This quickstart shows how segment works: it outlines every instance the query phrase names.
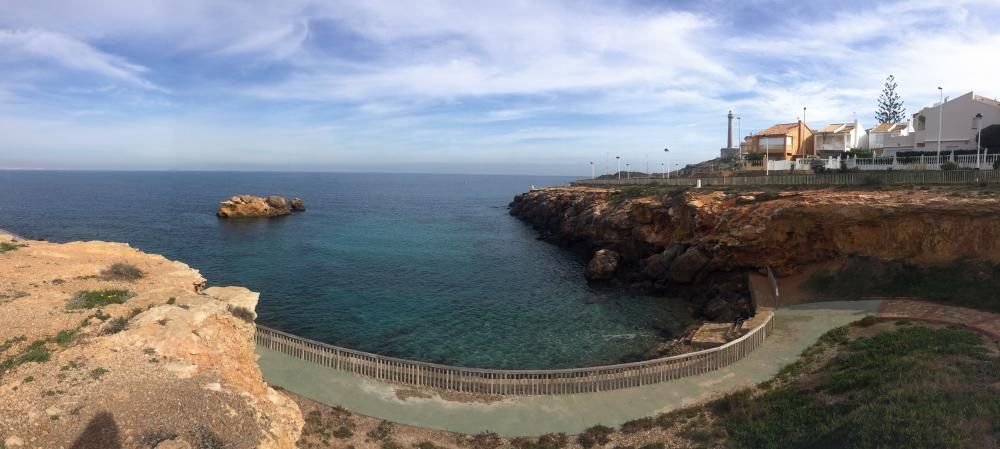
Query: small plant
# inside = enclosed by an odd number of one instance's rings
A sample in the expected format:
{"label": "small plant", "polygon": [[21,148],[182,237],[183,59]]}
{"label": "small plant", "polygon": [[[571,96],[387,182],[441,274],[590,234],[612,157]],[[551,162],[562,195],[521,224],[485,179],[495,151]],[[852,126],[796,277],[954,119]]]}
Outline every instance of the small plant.
{"label": "small plant", "polygon": [[124,317],[119,317],[111,320],[103,329],[103,333],[108,335],[115,334],[127,329],[128,323],[128,319]]}
{"label": "small plant", "polygon": [[101,289],[103,290],[81,291],[75,294],[68,302],[66,306],[67,310],[88,309],[105,306],[112,304],[120,304],[134,296],[133,292],[127,290],[117,289]]}
{"label": "small plant", "polygon": [[176,299],[175,297],[171,297],[167,300],[166,304],[169,305],[173,305],[176,303]]}
{"label": "small plant", "polygon": [[877,317],[873,315],[869,315],[855,323],[861,327],[869,327],[878,323],[879,321]]}
{"label": "small plant", "polygon": [[34,380],[33,376],[28,376],[23,379],[23,383],[29,383],[34,381]]}
{"label": "small plant", "polygon": [[392,440],[385,440],[387,441],[383,441],[381,445],[381,449],[403,449],[401,445],[397,442]]}
{"label": "small plant", "polygon": [[50,282],[54,285],[61,285],[65,283],[65,280],[61,279],[62,278],[58,278],[53,280]]}
{"label": "small plant", "polygon": [[943,163],[940,165],[941,170],[947,171],[951,171],[956,170],[960,167],[959,166],[956,162],[952,161],[947,161]]}
{"label": "small plant", "polygon": [[169,321],[169,319],[165,318],[157,320],[157,323],[161,326],[166,326],[166,325]]}
{"label": "small plant", "polygon": [[78,332],[78,329],[69,329],[58,332],[55,338],[56,343],[65,346],[70,344],[75,338]]}
{"label": "small plant", "polygon": [[26,245],[22,245],[6,242],[0,242],[0,253],[4,253],[16,250],[21,247]]}
{"label": "small plant", "polygon": [[22,352],[15,363],[18,365],[29,362],[40,363],[46,362],[50,360],[51,354],[45,346],[45,340],[36,340]]}
{"label": "small plant", "polygon": [[601,425],[596,425],[587,429],[582,433],[577,436],[577,442],[585,449],[589,449],[595,445],[602,446],[606,444],[610,441],[610,435],[616,431],[613,428]]}
{"label": "small plant", "polygon": [[347,439],[353,437],[353,431],[346,426],[341,426],[335,430],[332,435],[336,438],[341,439]]}
{"label": "small plant", "polygon": [[2,343],[0,343],[0,353],[4,352],[14,345],[23,342],[27,340],[26,336],[21,335],[16,337],[10,338],[6,340]]}
{"label": "small plant", "polygon": [[830,330],[819,338],[819,341],[831,344],[846,344],[849,340],[849,330],[847,326],[841,326]]}
{"label": "small plant", "polygon": [[136,266],[128,263],[120,262],[113,264],[103,271],[101,273],[100,277],[105,280],[112,281],[134,281],[142,278],[145,274]]}
{"label": "small plant", "polygon": [[130,311],[129,315],[129,319],[133,318],[138,315],[145,311],[141,308],[134,308]]}
{"label": "small plant", "polygon": [[95,318],[103,322],[108,320],[111,316],[109,314],[105,314],[102,309],[97,309],[93,315],[93,318]]}
{"label": "small plant", "polygon": [[656,425],[655,418],[651,417],[644,417],[622,423],[620,430],[624,433],[636,433],[653,429]]}
{"label": "small plant", "polygon": [[395,429],[394,425],[391,422],[383,420],[373,429],[366,434],[366,439],[369,441],[387,441],[391,436]]}
{"label": "small plant", "polygon": [[654,443],[648,443],[644,445],[640,446],[640,448],[638,449],[666,449],[665,443],[661,442],[656,442]]}
{"label": "small plant", "polygon": [[252,323],[255,319],[255,315],[252,311],[245,307],[239,306],[227,305],[227,310],[234,316],[248,323]]}
{"label": "small plant", "polygon": [[193,447],[196,449],[225,449],[227,444],[215,433],[207,427],[202,425],[198,427],[190,433],[194,441]]}
{"label": "small plant", "polygon": [[500,447],[503,442],[500,436],[494,432],[486,431],[487,432],[482,432],[473,436],[470,443],[473,449],[496,449]]}
{"label": "small plant", "polygon": [[109,371],[103,368],[99,367],[93,370],[89,373],[90,377],[96,380],[98,380],[103,376],[109,372]]}
{"label": "small plant", "polygon": [[429,441],[423,441],[413,446],[417,449],[442,449]]}

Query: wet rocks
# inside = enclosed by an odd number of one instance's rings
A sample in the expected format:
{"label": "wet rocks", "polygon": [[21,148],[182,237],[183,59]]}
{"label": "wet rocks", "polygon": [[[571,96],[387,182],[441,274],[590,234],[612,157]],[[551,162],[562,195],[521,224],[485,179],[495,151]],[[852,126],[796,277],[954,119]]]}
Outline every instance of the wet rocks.
{"label": "wet rocks", "polygon": [[606,281],[612,279],[619,267],[621,256],[615,251],[606,249],[602,249],[596,252],[588,264],[585,273],[585,277],[590,281]]}

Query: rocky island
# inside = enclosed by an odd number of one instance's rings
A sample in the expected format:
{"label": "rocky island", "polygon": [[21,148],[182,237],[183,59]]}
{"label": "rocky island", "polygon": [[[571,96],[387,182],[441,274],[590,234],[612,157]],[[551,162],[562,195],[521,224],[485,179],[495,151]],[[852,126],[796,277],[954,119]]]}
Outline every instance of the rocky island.
{"label": "rocky island", "polygon": [[241,218],[286,216],[296,212],[305,211],[304,201],[299,198],[294,198],[289,201],[282,196],[274,195],[263,197],[251,195],[236,195],[220,203],[216,215],[221,218]]}
{"label": "rocky island", "polygon": [[294,447],[304,423],[298,405],[283,394],[264,383],[254,352],[254,311],[259,294],[241,287],[205,287],[205,279],[195,270],[182,263],[137,250],[121,243],[79,242],[60,244],[37,241],[19,241],[0,231],[0,444],[7,449],[48,448],[285,448]]}

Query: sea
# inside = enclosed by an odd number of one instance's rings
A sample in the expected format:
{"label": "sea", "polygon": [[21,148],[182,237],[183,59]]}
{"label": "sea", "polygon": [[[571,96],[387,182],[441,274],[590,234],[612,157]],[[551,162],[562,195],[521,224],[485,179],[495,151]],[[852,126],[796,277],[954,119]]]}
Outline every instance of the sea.
{"label": "sea", "polygon": [[[25,237],[52,241],[97,240],[126,242],[139,249],[183,262],[200,271],[210,286],[240,285],[261,293],[257,323],[334,345],[390,356],[467,367],[518,369],[547,369],[604,365],[636,360],[655,345],[676,335],[689,322],[690,312],[682,300],[632,295],[622,289],[589,287],[583,277],[585,260],[579,255],[539,239],[532,227],[508,215],[508,205],[515,195],[530,188],[566,184],[573,178],[544,176],[498,175],[162,171],[0,171],[0,227]],[[279,195],[303,198],[308,211],[285,217],[265,219],[219,219],[214,214],[219,202],[235,194]]]}

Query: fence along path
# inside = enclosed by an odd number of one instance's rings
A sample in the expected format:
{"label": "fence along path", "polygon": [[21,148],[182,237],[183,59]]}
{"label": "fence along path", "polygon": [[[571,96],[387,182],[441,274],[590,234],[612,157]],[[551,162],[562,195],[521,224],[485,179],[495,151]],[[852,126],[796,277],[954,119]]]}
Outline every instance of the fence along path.
{"label": "fence along path", "polygon": [[598,186],[631,185],[650,185],[695,186],[700,182],[702,186],[741,185],[862,185],[875,183],[892,184],[973,184],[983,182],[1000,183],[1000,170],[955,170],[953,171],[879,171],[825,174],[804,174],[798,175],[786,174],[726,177],[686,178],[676,178],[666,179],[654,177],[623,179],[589,179],[574,181],[573,185]]}
{"label": "fence along path", "polygon": [[256,325],[256,345],[333,369],[387,382],[459,392],[495,395],[554,395],[606,391],[652,384],[712,371],[736,362],[760,346],[773,329],[773,311],[761,310],[757,314],[765,314],[763,322],[744,335],[721,346],[701,351],[640,362],[585,368],[546,370],[507,370],[464,368],[395,358],[337,347],[259,325]]}

